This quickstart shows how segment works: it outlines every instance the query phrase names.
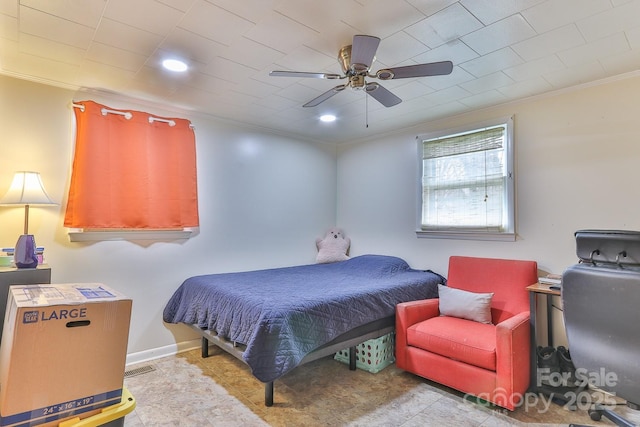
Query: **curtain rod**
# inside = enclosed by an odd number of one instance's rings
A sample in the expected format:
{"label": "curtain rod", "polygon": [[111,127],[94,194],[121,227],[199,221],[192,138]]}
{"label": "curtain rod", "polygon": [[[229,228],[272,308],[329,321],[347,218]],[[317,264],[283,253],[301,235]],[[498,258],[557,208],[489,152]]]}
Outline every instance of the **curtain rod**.
{"label": "curtain rod", "polygon": [[113,114],[124,116],[127,120],[131,119],[134,115],[130,112],[123,112],[104,108],[101,109],[101,114],[105,117],[108,113]]}
{"label": "curtain rod", "polygon": [[158,118],[151,116],[150,115],[148,119],[149,123],[153,123],[154,121],[167,123],[172,127],[176,125],[175,121],[166,119]]}
{"label": "curtain rod", "polygon": [[[124,116],[127,120],[132,118],[132,113],[128,112],[123,112],[109,109],[105,108],[101,108],[101,115],[107,115],[108,113],[120,115]],[[176,125],[176,122],[173,120],[154,117],[150,115],[148,119],[150,124],[154,122],[154,121],[167,123],[172,127]],[[86,111],[84,105],[80,104],[72,103],[72,107],[79,108],[82,112]],[[189,126],[192,130],[196,128],[190,122]]]}

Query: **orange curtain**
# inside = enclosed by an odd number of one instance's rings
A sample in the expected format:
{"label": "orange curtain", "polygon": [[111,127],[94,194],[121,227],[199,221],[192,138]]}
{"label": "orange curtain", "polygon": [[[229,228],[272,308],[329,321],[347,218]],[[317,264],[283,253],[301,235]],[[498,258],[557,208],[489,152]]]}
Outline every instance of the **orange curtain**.
{"label": "orange curtain", "polygon": [[[83,101],[75,104],[83,105],[85,109],[74,107],[76,122],[76,141],[71,182],[64,223],[66,227],[82,228],[125,229],[169,229],[199,226],[196,169],[195,136],[188,120],[183,119],[152,117],[173,121],[175,125],[159,121],[150,122],[151,114],[135,111],[115,110],[91,101]],[[103,114],[104,109],[129,113],[128,118],[122,115],[108,112]]]}

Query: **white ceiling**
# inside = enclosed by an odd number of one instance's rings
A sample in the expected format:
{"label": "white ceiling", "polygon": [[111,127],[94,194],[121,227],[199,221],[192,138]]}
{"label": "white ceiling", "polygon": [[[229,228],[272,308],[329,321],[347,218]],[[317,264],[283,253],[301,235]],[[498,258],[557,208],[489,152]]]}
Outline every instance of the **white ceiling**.
{"label": "white ceiling", "polygon": [[[73,89],[89,89],[121,94],[322,141],[343,142],[397,129],[428,120],[640,70],[640,0],[203,0],[0,0],[0,73]],[[270,70],[287,70],[342,73],[336,58],[340,47],[350,44],[354,34],[374,35],[382,39],[372,69],[445,60],[451,60],[455,67],[451,75],[386,81],[381,84],[404,100],[398,105],[387,109],[361,91],[345,90],[315,108],[302,108],[303,104],[344,81],[268,76]],[[161,60],[169,56],[180,56],[190,64],[189,72],[172,75],[160,67]],[[338,121],[327,126],[316,119],[328,111],[338,115]]]}

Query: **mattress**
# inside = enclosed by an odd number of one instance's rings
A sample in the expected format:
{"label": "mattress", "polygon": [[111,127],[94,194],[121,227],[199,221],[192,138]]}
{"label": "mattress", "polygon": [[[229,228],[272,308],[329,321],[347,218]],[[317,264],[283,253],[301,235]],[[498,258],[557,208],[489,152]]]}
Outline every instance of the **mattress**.
{"label": "mattress", "polygon": [[344,261],[328,264],[316,264],[252,271],[194,276],[184,281],[169,300],[163,312],[164,321],[170,323],[184,323],[198,326],[246,347],[242,356],[256,378],[264,382],[273,381],[297,366],[305,356],[349,331],[374,321],[394,315],[396,303],[438,297],[437,284],[446,282],[442,276],[429,270],[413,270],[402,258],[380,255],[363,255]]}

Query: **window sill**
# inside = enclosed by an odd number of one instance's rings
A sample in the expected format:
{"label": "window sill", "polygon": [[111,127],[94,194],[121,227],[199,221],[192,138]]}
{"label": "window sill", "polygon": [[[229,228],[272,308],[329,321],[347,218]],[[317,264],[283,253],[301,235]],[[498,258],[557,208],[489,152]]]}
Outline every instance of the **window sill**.
{"label": "window sill", "polygon": [[160,241],[177,240],[184,240],[189,239],[192,234],[192,229],[186,229],[182,230],[157,230],[107,231],[84,231],[70,230],[68,234],[71,242],[104,241],[129,240],[156,240]]}
{"label": "window sill", "polygon": [[432,231],[416,230],[416,234],[418,238],[445,239],[470,240],[501,241],[516,241],[516,233],[498,233],[476,232],[466,232],[444,231]]}

